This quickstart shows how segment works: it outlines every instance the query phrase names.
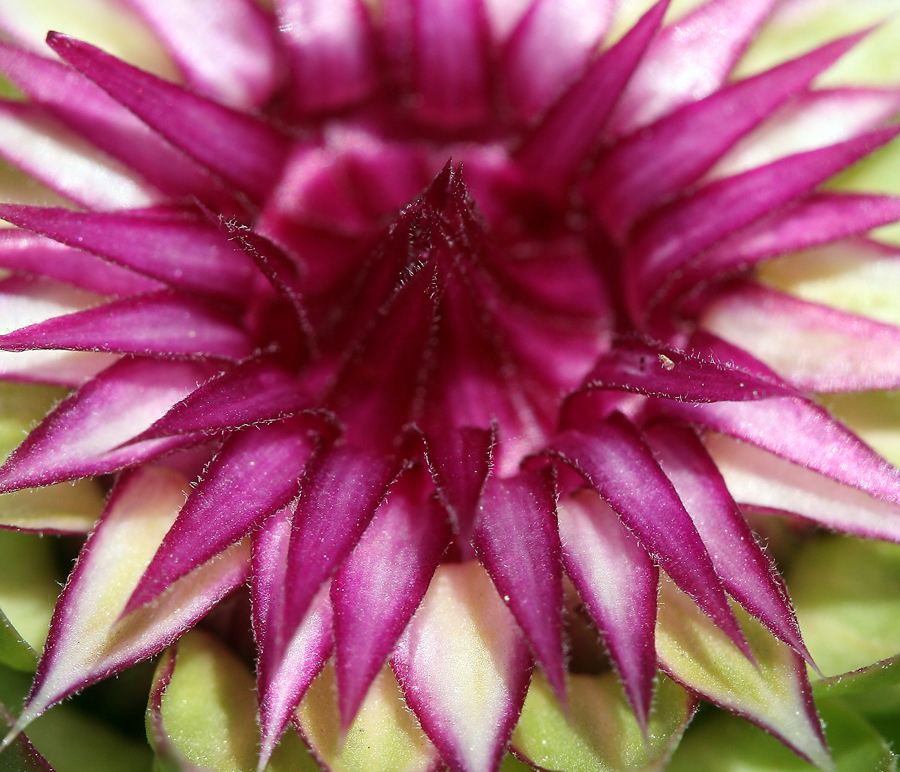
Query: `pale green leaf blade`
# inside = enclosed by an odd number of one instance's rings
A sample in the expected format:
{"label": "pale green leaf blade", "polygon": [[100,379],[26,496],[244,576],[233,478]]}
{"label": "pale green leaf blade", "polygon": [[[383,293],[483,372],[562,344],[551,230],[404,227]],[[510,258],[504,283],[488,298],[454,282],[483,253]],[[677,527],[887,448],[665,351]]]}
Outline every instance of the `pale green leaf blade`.
{"label": "pale green leaf blade", "polygon": [[499,772],[528,772],[535,768],[515,758],[512,754],[508,754],[501,765]]}
{"label": "pale green leaf blade", "polygon": [[892,249],[872,241],[852,240],[818,248],[774,260],[761,267],[759,274],[763,281],[804,300],[829,306],[874,319],[887,324],[900,325],[900,263]]}
{"label": "pale green leaf blade", "polygon": [[56,387],[5,382],[0,382],[0,459],[4,460],[24,439],[30,429],[39,421],[45,417],[52,407],[66,396],[67,390]]}
{"label": "pale green leaf blade", "polygon": [[[85,714],[70,704],[63,704],[46,713],[30,725],[27,734],[29,740],[57,772],[149,772],[153,756],[146,743],[130,739],[93,717]],[[32,679],[25,674],[0,666],[0,699],[14,714],[25,700]]]}
{"label": "pale green leaf blade", "polygon": [[[38,752],[24,735],[19,735],[10,747],[0,754],[0,772],[54,772],[49,764]],[[0,703],[0,728],[9,729],[15,721]]]}
{"label": "pale green leaf blade", "polygon": [[661,769],[693,715],[697,700],[664,675],[659,681],[649,719],[646,742],[619,682],[612,671],[599,676],[571,675],[569,683],[570,716],[566,714],[542,673],[535,672],[521,716],[513,735],[512,743],[517,755],[543,769],[570,772],[622,772],[633,770]]}
{"label": "pale green leaf blade", "polygon": [[[847,425],[879,453],[896,466],[900,466],[900,391],[877,391],[858,393],[834,394],[820,397],[822,404],[839,420]],[[900,288],[895,307],[898,312],[898,322],[900,322]],[[898,271],[898,281],[900,281],[900,271]]]}
{"label": "pale green leaf blade", "polygon": [[[158,768],[164,772],[201,769],[216,772],[256,772],[259,752],[259,732],[256,720],[257,705],[254,678],[248,666],[219,641],[206,633],[196,630],[187,634],[161,658],[147,716],[148,735],[158,755]],[[266,768],[267,772],[319,772],[319,768],[294,731],[287,731]]]}
{"label": "pale green leaf blade", "polygon": [[[99,485],[92,481],[80,481],[74,484],[64,483],[37,489],[29,489],[0,495],[0,525],[11,528],[43,531],[81,533],[89,531],[102,510],[104,498]],[[25,439],[27,433],[68,393],[64,389],[33,384],[4,383],[0,383],[0,463]]]}
{"label": "pale green leaf blade", "polygon": [[[816,768],[794,754],[787,748],[757,727],[737,717],[721,713],[708,717],[693,727],[675,753],[667,772],[815,772]],[[837,772],[894,772],[897,760],[885,741],[856,711],[836,700],[825,700],[821,706],[821,713],[827,728],[827,736],[832,752]]]}
{"label": "pale green leaf blade", "polygon": [[900,651],[900,545],[835,536],[822,538],[806,545],[796,554],[787,577],[805,641],[816,662],[827,676],[853,671],[894,656]]}
{"label": "pale green leaf blade", "polygon": [[37,661],[37,654],[42,648],[46,638],[55,602],[60,590],[50,539],[42,539],[35,535],[4,531],[0,531],[0,663],[21,670],[33,671]]}
{"label": "pale green leaf blade", "polygon": [[37,663],[38,656],[34,649],[19,635],[16,629],[4,614],[0,610],[0,663],[17,670],[33,672]]}
{"label": "pale green leaf blade", "polygon": [[297,711],[302,732],[316,754],[332,772],[426,772],[438,767],[439,755],[407,707],[393,673],[386,666],[374,681],[342,745],[340,735],[340,719],[337,702],[337,690],[333,663],[330,662],[312,685]]}
{"label": "pale green leaf blade", "polygon": [[706,699],[733,712],[749,717],[823,769],[830,769],[832,765],[813,703],[805,663],[790,647],[774,638],[764,627],[735,605],[735,611],[756,660],[756,664],[748,660],[728,637],[699,610],[690,598],[679,590],[667,577],[663,576],[656,633],[657,654],[662,667],[671,676]]}
{"label": "pale green leaf blade", "polygon": [[103,518],[83,548],[70,579],[57,604],[50,627],[50,642],[43,654],[35,687],[26,708],[18,718],[17,729],[22,729],[39,714],[68,695],[116,672],[157,654],[194,623],[232,589],[246,581],[249,559],[247,544],[236,544],[173,584],[155,600],[121,619],[126,604],[164,537],[176,519],[190,486],[186,478],[173,469],[146,465],[120,479]]}
{"label": "pale green leaf blade", "polygon": [[86,533],[92,529],[103,509],[104,495],[98,483],[93,480],[81,480],[71,483],[60,483],[40,488],[26,489],[0,495],[0,525],[20,530],[50,533]]}
{"label": "pale green leaf blade", "polygon": [[890,0],[857,0],[853,3],[838,1],[821,3],[785,3],[781,12],[777,11],[763,28],[738,65],[734,74],[740,78],[762,71],[842,36],[885,22],[879,29],[826,73],[819,81],[821,85],[874,85],[893,86],[900,77],[900,64],[896,56],[896,41],[899,21],[896,17],[896,5]]}
{"label": "pale green leaf blade", "polygon": [[840,697],[849,701],[857,696],[861,696],[868,701],[870,696],[883,691],[895,691],[898,696],[894,706],[900,716],[900,655],[863,668],[825,680],[813,681],[813,690],[816,697]]}

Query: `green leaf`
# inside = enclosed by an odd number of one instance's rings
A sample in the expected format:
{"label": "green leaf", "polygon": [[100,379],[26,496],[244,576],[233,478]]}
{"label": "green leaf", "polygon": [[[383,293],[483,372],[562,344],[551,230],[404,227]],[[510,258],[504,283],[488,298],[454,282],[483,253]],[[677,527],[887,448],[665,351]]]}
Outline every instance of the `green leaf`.
{"label": "green leaf", "polygon": [[23,673],[12,670],[0,664],[0,703],[4,704],[9,711],[14,714],[19,710],[26,697],[32,679]]}
{"label": "green leaf", "polygon": [[821,736],[821,728],[814,708],[804,661],[790,647],[774,638],[764,627],[735,604],[734,609],[757,663],[748,660],[726,634],[706,617],[688,596],[681,592],[663,573],[656,633],[657,656],[664,670],[685,686],[717,705],[749,717],[824,769],[830,768],[831,761]]}
{"label": "green leaf", "polygon": [[[259,733],[256,720],[257,705],[254,678],[247,665],[215,638],[196,629],[186,635],[162,657],[157,670],[156,692],[160,700],[151,699],[147,714],[148,734],[158,755],[157,768],[166,772],[197,767],[214,772],[257,772]],[[295,732],[287,731],[265,770],[269,772],[319,772],[319,768]]]}
{"label": "green leaf", "polygon": [[40,488],[20,490],[0,495],[0,525],[10,528],[26,530],[63,533],[86,533],[91,530],[102,512],[105,501],[104,495],[96,480],[80,480],[73,483],[60,483]]}
{"label": "green leaf", "polygon": [[36,667],[38,656],[34,649],[19,635],[16,629],[0,610],[0,663],[20,671],[33,672]]}
{"label": "green leaf", "polygon": [[52,769],[28,741],[24,737],[20,737],[8,748],[0,754],[0,772],[53,772]]}
{"label": "green leaf", "polygon": [[860,44],[816,82],[820,85],[894,85],[900,76],[900,65],[895,54],[898,26],[892,16],[895,7],[886,2],[857,2],[802,3],[788,13],[777,14],[762,30],[738,65],[734,75],[740,78],[767,69],[839,37],[888,20],[884,25]]}
{"label": "green leaf", "polygon": [[[102,510],[104,498],[100,488],[94,481],[85,480],[74,483],[64,483],[37,489],[30,489],[0,495],[0,524],[14,528],[71,532],[88,532]],[[65,389],[38,385],[0,382],[0,463],[24,440],[31,428],[49,412],[51,408],[68,393]]]}
{"label": "green leaf", "polygon": [[510,754],[508,754],[501,765],[500,772],[529,772],[535,768],[519,760]]}
{"label": "green leaf", "polygon": [[31,384],[0,382],[0,459],[4,460],[24,439],[29,430],[48,413],[53,406],[67,395],[67,389]]}
{"label": "green leaf", "polygon": [[51,541],[31,534],[0,531],[0,663],[21,670],[33,671],[37,661],[37,654],[43,647],[56,599],[60,590]]}
{"label": "green leaf", "polygon": [[[53,772],[46,760],[37,751],[24,734],[20,734],[11,745],[0,753],[0,772]],[[0,731],[4,732],[13,726],[14,720],[1,703],[0,705]]]}
{"label": "green leaf", "polygon": [[760,268],[759,275],[765,282],[809,302],[823,304],[889,324],[900,325],[900,271],[893,255],[881,253],[871,246],[843,245],[839,247],[825,247],[773,260]]}
{"label": "green leaf", "polygon": [[[900,194],[897,171],[900,164],[900,141],[894,139],[845,171],[828,183],[827,187],[845,191],[894,195]],[[870,234],[879,240],[896,245],[900,244],[900,226],[895,223],[875,229]],[[895,46],[900,26],[895,22],[892,29],[886,28],[893,36]]]}
{"label": "green leaf", "polygon": [[[693,725],[674,755],[666,772],[815,772],[816,768],[792,753],[789,749],[757,727],[739,718],[718,712]],[[851,707],[838,700],[824,700],[820,707],[837,772],[895,772],[896,760],[884,739]]]}
{"label": "green leaf", "polygon": [[[839,420],[850,427],[878,452],[895,466],[900,466],[900,391],[877,391],[871,392],[823,395],[820,399],[821,403]],[[898,297],[894,307],[900,315],[900,290],[898,290]]]}
{"label": "green leaf", "polygon": [[340,741],[340,724],[334,667],[330,662],[310,687],[297,712],[304,735],[316,753],[332,772],[426,772],[434,768],[438,760],[437,752],[424,734],[411,711],[407,708],[395,678],[389,667],[384,668],[371,687],[356,718],[347,732],[344,742]]}
{"label": "green leaf", "polygon": [[570,772],[616,772],[661,768],[693,715],[697,700],[664,675],[658,683],[649,722],[646,742],[617,678],[612,672],[598,676],[572,675],[569,681],[570,716],[567,716],[543,674],[536,670],[512,742],[516,754],[543,769]]}
{"label": "green leaf", "polygon": [[864,717],[895,747],[900,747],[900,655],[863,669],[826,681],[819,681],[813,684],[814,692],[818,700],[839,698],[846,704],[854,708]]}
{"label": "green leaf", "polygon": [[[27,737],[57,772],[149,772],[152,760],[152,754],[146,744],[127,738],[95,718],[83,713],[71,704],[63,704],[46,713],[28,727]],[[30,686],[30,677],[0,665],[0,700],[14,714],[23,703]],[[0,753],[0,763],[4,757]]]}
{"label": "green leaf", "polygon": [[804,639],[813,657],[826,676],[857,670],[900,653],[900,545],[843,537],[827,536],[805,545],[797,553],[788,573],[788,581]]}
{"label": "green leaf", "polygon": [[185,476],[167,467],[146,465],[132,472],[121,482],[115,500],[81,552],[77,573],[72,577],[53,617],[53,651],[45,658],[40,683],[17,722],[22,727],[70,693],[156,653],[188,627],[218,598],[245,580],[249,565],[249,545],[235,543],[220,555],[174,583],[153,601],[121,619],[126,604],[158,547],[182,508],[189,485]]}
{"label": "green leaf", "polygon": [[850,697],[861,694],[869,695],[881,690],[889,690],[900,685],[900,655],[884,660],[867,667],[826,680],[813,681],[813,689],[816,696],[833,697]]}
{"label": "green leaf", "polygon": [[58,772],[148,772],[152,761],[152,754],[146,744],[125,737],[112,728],[68,705],[63,705],[47,713],[45,717],[33,723],[28,730],[28,737]]}

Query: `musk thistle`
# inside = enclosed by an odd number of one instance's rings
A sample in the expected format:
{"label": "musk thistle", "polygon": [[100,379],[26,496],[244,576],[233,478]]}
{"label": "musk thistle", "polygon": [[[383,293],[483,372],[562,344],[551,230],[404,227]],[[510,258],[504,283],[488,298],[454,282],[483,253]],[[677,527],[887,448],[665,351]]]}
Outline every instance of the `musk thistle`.
{"label": "musk thistle", "polygon": [[[0,155],[47,188],[28,203],[2,203],[0,217],[17,227],[0,234],[3,399],[13,431],[55,404],[0,467],[1,525],[20,532],[89,534],[54,609],[42,656],[34,657],[46,631],[10,609],[0,652],[6,667],[37,670],[25,705],[9,704],[8,757],[39,770],[48,764],[25,737],[34,718],[86,686],[160,654],[146,718],[158,769],[497,770],[502,763],[557,770],[659,768],[693,763],[711,748],[723,764],[750,726],[708,713],[672,756],[701,699],[749,719],[818,768],[852,768],[840,730],[865,739],[866,759],[893,764],[865,694],[889,692],[890,663],[864,668],[900,651],[900,636],[885,635],[866,653],[817,633],[814,600],[853,557],[880,582],[893,574],[892,545],[818,537],[814,527],[884,542],[900,542],[900,472],[834,416],[853,412],[847,393],[900,388],[900,319],[828,291],[827,272],[871,272],[900,287],[897,252],[868,233],[900,219],[898,198],[823,185],[896,137],[897,90],[821,86],[820,76],[863,42],[868,29],[807,46],[776,63],[741,59],[761,29],[785,36],[839,6],[805,0],[707,0],[668,16],[668,5],[606,0],[276,0],[272,9],[247,0],[127,0],[125,9],[168,53],[137,66],[73,36],[51,31],[40,48],[29,30],[30,3],[0,4],[0,70],[19,94],[0,103]],[[768,534],[812,608],[802,631],[786,584],[756,531]],[[240,631],[252,631],[256,695],[241,654]],[[838,684],[823,677],[858,670]]]}

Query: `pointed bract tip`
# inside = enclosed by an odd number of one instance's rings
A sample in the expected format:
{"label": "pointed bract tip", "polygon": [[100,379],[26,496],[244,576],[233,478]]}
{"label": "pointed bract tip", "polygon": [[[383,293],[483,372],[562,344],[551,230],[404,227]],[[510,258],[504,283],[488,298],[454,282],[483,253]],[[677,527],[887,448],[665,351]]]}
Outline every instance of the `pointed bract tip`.
{"label": "pointed bract tip", "polygon": [[826,682],[831,682],[831,677],[826,676],[820,669],[805,645],[801,643],[800,647],[793,647],[798,655],[799,655],[820,679]]}
{"label": "pointed bract tip", "polygon": [[260,752],[256,772],[264,772],[268,766],[275,749],[277,743],[273,742],[264,736],[261,741]]}
{"label": "pointed bract tip", "polygon": [[0,753],[7,749],[21,732],[23,729],[15,725],[0,742]]}
{"label": "pointed bract tip", "polygon": [[561,686],[557,685],[554,678],[548,676],[548,680],[561,707],[564,715],[568,721],[572,721],[576,715],[572,712],[572,707],[568,697],[567,680],[564,674]]}
{"label": "pointed bract tip", "polygon": [[630,685],[621,680],[621,675],[618,676],[623,684],[626,698],[640,730],[644,747],[649,751],[651,747],[651,739],[649,731],[649,722],[655,696],[658,675],[649,681],[649,689],[643,688],[637,684]]}
{"label": "pointed bract tip", "polygon": [[569,719],[574,718],[568,696],[568,680],[564,656],[556,662],[544,664],[534,657],[543,671],[560,705],[565,716]]}
{"label": "pointed bract tip", "polygon": [[458,172],[454,166],[451,156],[437,175],[421,196],[421,202],[430,206],[439,212],[444,210],[452,196],[453,184]]}
{"label": "pointed bract tip", "polygon": [[82,42],[75,38],[61,32],[51,30],[46,34],[45,42],[54,52],[59,53],[63,50],[75,48]]}
{"label": "pointed bract tip", "polygon": [[735,619],[735,623],[737,627],[736,631],[728,633],[732,640],[757,671],[761,672],[759,663],[748,642],[743,632]]}
{"label": "pointed bract tip", "polygon": [[659,0],[655,4],[646,11],[636,24],[634,24],[628,32],[638,34],[635,29],[646,24],[652,27],[661,27],[672,0]]}
{"label": "pointed bract tip", "polygon": [[26,704],[25,709],[15,722],[12,727],[0,743],[0,754],[10,747],[29,724],[31,724],[40,714],[31,711],[31,702]]}
{"label": "pointed bract tip", "polygon": [[366,695],[351,695],[347,694],[347,690],[338,687],[338,703],[340,719],[340,724],[338,736],[338,747],[343,746],[348,733],[354,722],[361,708]]}
{"label": "pointed bract tip", "polygon": [[348,700],[341,699],[341,694],[339,689],[338,694],[338,710],[341,720],[338,735],[337,748],[343,748],[352,727],[362,707],[366,697],[371,690],[374,684],[369,684],[369,690],[358,699]]}
{"label": "pointed bract tip", "polygon": [[[139,582],[137,586],[129,598],[123,610],[116,621],[116,625],[120,623],[131,614],[154,600],[159,595],[161,591],[155,592],[150,581],[146,581],[146,574]],[[147,584],[151,585],[149,591]]]}
{"label": "pointed bract tip", "polygon": [[641,738],[644,750],[650,755],[651,749],[651,741],[649,733],[649,720],[650,706],[642,707],[642,710],[637,710],[634,705],[631,705],[633,711],[641,734]]}
{"label": "pointed bract tip", "polygon": [[[812,656],[803,640],[799,625],[795,619],[791,630],[783,631],[779,631],[766,625],[770,633],[777,639],[781,641],[791,648],[813,671],[819,678],[826,682],[829,680],[819,668]],[[782,586],[782,592],[786,597],[786,589]],[[791,604],[789,598],[787,603]]]}

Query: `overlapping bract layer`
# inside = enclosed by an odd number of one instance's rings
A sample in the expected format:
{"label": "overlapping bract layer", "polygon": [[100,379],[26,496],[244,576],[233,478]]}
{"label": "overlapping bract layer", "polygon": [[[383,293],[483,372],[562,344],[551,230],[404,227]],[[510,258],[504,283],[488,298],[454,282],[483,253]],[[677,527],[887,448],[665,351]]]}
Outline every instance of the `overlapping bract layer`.
{"label": "overlapping bract layer", "polygon": [[[324,764],[334,756],[305,697],[333,653],[340,731],[349,730],[361,708],[386,693],[386,659],[424,732],[416,762],[470,772],[496,771],[510,740],[521,757],[542,764],[526,727],[513,734],[520,712],[548,711],[549,692],[570,709],[611,701],[609,687],[566,675],[566,589],[570,580],[605,646],[650,754],[666,755],[694,709],[693,700],[660,686],[674,718],[661,745],[652,736],[657,666],[698,694],[754,719],[819,765],[829,758],[806,678],[807,652],[786,589],[743,517],[740,504],[785,511],[847,533],[900,541],[900,474],[814,402],[806,392],[899,387],[898,328],[781,295],[756,281],[749,270],[768,258],[861,235],[900,216],[892,197],[823,193],[817,186],[895,137],[896,92],[810,89],[810,84],[862,37],[843,38],[751,78],[728,84],[729,71],[775,4],[711,0],[674,25],[662,26],[668,3],[657,2],[618,41],[595,53],[614,15],[614,3],[534,0],[514,19],[477,0],[384,0],[376,13],[358,0],[280,0],[273,16],[245,0],[215,6],[219,23],[198,48],[181,25],[202,22],[210,3],[133,3],[182,67],[184,86],[168,82],[73,38],[52,32],[47,41],[62,63],[9,44],[0,44],[0,68],[30,101],[0,103],[0,152],[85,210],[3,204],[0,216],[23,229],[0,239],[0,265],[15,273],[1,282],[0,377],[75,387],[0,468],[0,492],[118,472],[117,484],[59,603],[35,687],[18,729],[64,695],[160,650],[249,574],[257,663],[262,769],[288,725],[294,722]],[[659,587],[691,612],[677,623],[656,613]],[[709,660],[685,661],[683,640],[700,630],[709,643]],[[204,47],[232,52],[226,74],[208,66]],[[88,185],[72,172],[80,163],[117,186]],[[181,507],[182,472],[199,480]],[[745,673],[745,693],[718,670]],[[138,555],[126,543],[131,532],[144,534]],[[543,671],[526,703],[533,663]],[[816,118],[829,109],[840,117],[820,127]],[[90,651],[75,646],[90,631]],[[186,598],[177,615],[159,616]]]}

